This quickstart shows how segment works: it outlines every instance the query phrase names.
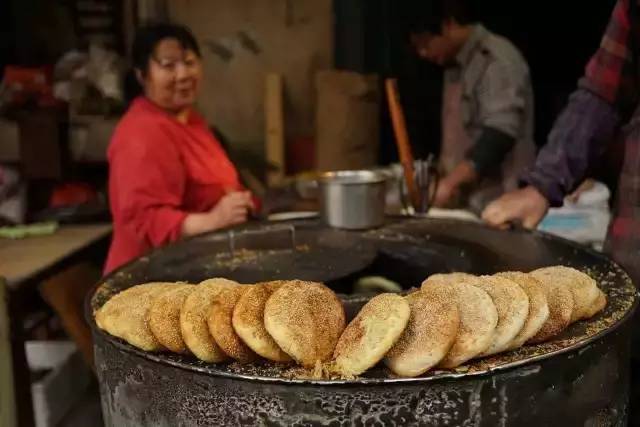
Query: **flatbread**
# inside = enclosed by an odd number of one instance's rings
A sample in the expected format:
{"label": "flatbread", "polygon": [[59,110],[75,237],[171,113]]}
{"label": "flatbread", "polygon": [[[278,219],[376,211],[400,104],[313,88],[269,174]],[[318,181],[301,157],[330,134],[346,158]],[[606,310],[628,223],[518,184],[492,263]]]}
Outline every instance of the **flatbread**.
{"label": "flatbread", "polygon": [[238,301],[234,309],[232,320],[232,324],[235,331],[245,344],[257,354],[266,359],[276,362],[288,362],[292,360],[277,344],[267,331],[264,325],[264,309],[266,302],[273,292],[286,282],[281,281],[272,282],[257,284],[248,288]]}
{"label": "flatbread", "polygon": [[185,343],[189,350],[200,360],[211,363],[217,363],[228,360],[228,356],[220,348],[216,343],[209,331],[208,322],[208,318],[212,303],[216,296],[221,292],[228,289],[239,286],[239,283],[221,278],[211,279],[201,282],[193,292],[186,298],[181,310],[180,317],[180,323],[182,336]]}
{"label": "flatbread", "polygon": [[539,280],[545,280],[549,281],[553,280],[566,286],[571,292],[573,297],[574,303],[571,319],[571,323],[588,317],[591,307],[595,302],[599,295],[597,284],[592,278],[578,270],[569,267],[561,266],[553,266],[535,270],[531,274]]}
{"label": "flatbread", "polygon": [[458,333],[455,341],[449,352],[437,366],[445,368],[454,368],[477,356],[488,348],[491,344],[498,321],[498,313],[493,301],[487,292],[480,288],[464,282],[457,282],[450,284],[426,281],[423,285],[423,291],[437,286],[445,291],[449,289],[451,301],[456,302],[459,311],[460,323]]}
{"label": "flatbread", "polygon": [[540,343],[548,340],[557,335],[569,326],[571,320],[574,307],[574,301],[572,292],[566,285],[545,274],[540,275],[533,275],[538,281],[545,294],[549,308],[549,314],[548,318],[536,335],[526,342],[530,343]]}
{"label": "flatbread", "polygon": [[447,355],[457,338],[460,321],[459,311],[455,299],[451,298],[450,292],[437,285],[411,294],[406,297],[411,309],[411,314],[408,325],[399,340],[391,349],[385,359],[386,365],[397,375],[407,377],[415,377],[423,374],[441,362]]}
{"label": "flatbread", "polygon": [[149,326],[153,334],[160,343],[171,352],[184,354],[189,352],[182,337],[180,326],[180,313],[182,306],[188,295],[192,293],[197,287],[193,285],[181,285],[166,291],[156,297],[153,301],[148,313]]}
{"label": "flatbread", "polygon": [[149,326],[148,317],[148,312],[155,297],[174,287],[176,283],[154,282],[131,287],[117,294],[107,301],[95,314],[96,325],[112,335],[122,339],[132,345],[143,350],[151,352],[166,350],[153,334]]}
{"label": "flatbread", "polygon": [[504,277],[513,281],[519,285],[527,294],[529,298],[529,311],[527,319],[521,331],[513,340],[508,349],[515,349],[520,347],[539,332],[542,327],[549,317],[549,308],[545,294],[541,287],[539,281],[529,274],[520,272],[503,272],[496,275],[500,277]]}
{"label": "flatbread", "polygon": [[600,312],[606,307],[607,303],[607,299],[606,295],[603,291],[599,290],[599,296],[586,314],[586,318],[590,318],[594,316]]}
{"label": "flatbread", "polygon": [[460,272],[453,272],[451,273],[447,273],[435,274],[430,276],[424,281],[422,285],[423,287],[427,286],[431,284],[437,284],[448,285],[466,281],[466,280],[475,278],[476,276],[468,273]]}
{"label": "flatbread", "polygon": [[245,286],[240,286],[220,292],[213,301],[208,318],[208,322],[209,330],[216,343],[224,353],[233,359],[243,363],[249,363],[258,359],[258,355],[247,346],[236,333],[232,324],[232,320],[234,309],[238,301],[251,286],[247,285]]}
{"label": "flatbread", "polygon": [[349,324],[341,335],[334,352],[334,370],[343,376],[347,377],[360,375],[368,369],[376,365],[395,344],[403,333],[409,321],[411,312],[408,300],[399,295],[387,293],[377,295],[364,305],[358,314]]}
{"label": "flatbread", "polygon": [[290,281],[275,291],[267,301],[265,305],[264,317],[265,327],[281,349],[297,362],[306,367],[314,367],[318,361],[323,362],[331,358],[338,340],[346,325],[344,309],[342,303],[331,289],[320,283],[297,281]]}
{"label": "flatbread", "polygon": [[479,287],[486,291],[492,299],[496,307],[498,314],[498,321],[492,341],[489,347],[478,355],[480,357],[497,354],[507,350],[515,338],[523,328],[529,313],[529,298],[522,288],[515,282],[506,278],[497,276],[482,276],[474,280],[466,282]]}

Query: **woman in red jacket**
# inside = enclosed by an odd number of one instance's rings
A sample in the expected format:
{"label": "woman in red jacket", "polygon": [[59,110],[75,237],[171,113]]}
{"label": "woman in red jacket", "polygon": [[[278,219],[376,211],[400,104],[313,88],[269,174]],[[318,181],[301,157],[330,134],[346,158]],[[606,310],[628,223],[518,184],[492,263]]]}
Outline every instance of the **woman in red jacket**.
{"label": "woman in red jacket", "polygon": [[251,194],[242,188],[235,168],[201,116],[193,108],[202,78],[202,70],[199,46],[192,34],[184,27],[162,24],[141,28],[136,36],[133,47],[133,66],[142,94],[136,97],[115,130],[108,151],[110,169],[109,195],[114,225],[113,239],[105,268],[106,273],[143,254],[149,249],[181,238],[246,222],[250,210],[254,208]]}

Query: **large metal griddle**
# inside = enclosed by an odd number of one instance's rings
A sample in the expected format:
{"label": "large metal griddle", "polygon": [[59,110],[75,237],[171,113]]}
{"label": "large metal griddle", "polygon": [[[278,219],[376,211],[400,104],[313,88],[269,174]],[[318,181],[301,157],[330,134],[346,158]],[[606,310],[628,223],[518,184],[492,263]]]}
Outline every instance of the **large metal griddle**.
{"label": "large metal griddle", "polygon": [[[598,357],[611,358],[610,353],[628,359],[628,322],[637,303],[637,292],[628,275],[616,264],[604,256],[567,241],[539,233],[520,231],[501,232],[475,223],[445,220],[391,218],[381,229],[360,233],[329,229],[313,219],[280,224],[252,224],[229,231],[201,236],[157,250],[110,275],[97,285],[87,305],[87,315],[95,334],[97,367],[101,382],[103,405],[113,426],[130,419],[140,421],[135,415],[122,414],[124,401],[117,394],[118,388],[130,383],[128,376],[137,369],[150,370],[181,386],[176,389],[189,394],[189,387],[181,381],[212,383],[212,387],[239,387],[240,397],[256,393],[263,400],[263,392],[286,400],[286,393],[319,395],[331,402],[345,388],[363,393],[356,401],[376,400],[377,393],[406,393],[414,399],[427,389],[441,394],[444,407],[433,404],[438,413],[444,414],[449,391],[467,399],[476,396],[481,412],[500,413],[490,409],[493,404],[472,393],[474,384],[506,382],[516,384],[519,378],[541,378],[548,386],[566,381],[562,372],[552,372],[566,365],[568,373],[596,364]],[[311,379],[291,376],[289,367],[276,368],[273,364],[242,366],[235,364],[206,364],[189,356],[145,353],[98,329],[91,314],[112,295],[135,284],[151,281],[184,281],[196,283],[209,277],[227,277],[246,283],[278,279],[322,280],[342,295],[349,318],[368,300],[365,296],[347,295],[356,279],[366,275],[382,275],[398,282],[406,289],[418,285],[428,275],[439,272],[466,271],[477,274],[489,274],[500,271],[529,271],[539,267],[557,264],[572,266],[590,273],[607,294],[609,303],[604,311],[590,321],[577,323],[549,342],[489,358],[480,359],[454,371],[433,371],[420,378],[395,378],[381,365],[359,378],[348,380]],[[626,406],[626,379],[603,387],[610,396],[614,414],[604,416],[614,420],[623,419]],[[303,407],[283,411],[292,417],[283,420],[305,420],[305,412],[320,425],[332,418],[314,404],[310,409]],[[136,388],[147,399],[157,394],[158,385],[148,376],[150,383]],[[530,419],[538,421],[552,413],[534,403]],[[474,402],[459,403],[459,417],[474,408]],[[219,409],[221,401],[212,395],[211,400],[197,404]],[[247,419],[255,421],[258,416],[270,421],[272,416],[248,412]],[[233,418],[234,410],[226,395],[224,412]],[[533,388],[520,390],[523,399],[540,385],[537,379]],[[350,409],[348,420],[363,419]],[[517,410],[506,404],[501,416]],[[615,368],[621,376],[626,368],[617,362]],[[591,376],[577,372],[577,381]],[[497,388],[493,399],[504,400]],[[407,405],[389,397],[400,408]],[[433,420],[454,418],[434,415]],[[591,415],[575,414],[578,420]],[[412,406],[420,406],[419,398]]]}

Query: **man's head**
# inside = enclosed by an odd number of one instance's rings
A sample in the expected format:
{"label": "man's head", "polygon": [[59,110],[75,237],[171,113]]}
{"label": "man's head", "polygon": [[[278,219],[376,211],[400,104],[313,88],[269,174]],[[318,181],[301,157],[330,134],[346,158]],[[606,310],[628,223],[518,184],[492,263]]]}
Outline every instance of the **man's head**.
{"label": "man's head", "polygon": [[471,33],[471,26],[478,22],[478,0],[433,0],[430,12],[424,21],[419,24],[412,32],[411,41],[418,55],[422,58],[440,65],[446,66],[451,64]]}

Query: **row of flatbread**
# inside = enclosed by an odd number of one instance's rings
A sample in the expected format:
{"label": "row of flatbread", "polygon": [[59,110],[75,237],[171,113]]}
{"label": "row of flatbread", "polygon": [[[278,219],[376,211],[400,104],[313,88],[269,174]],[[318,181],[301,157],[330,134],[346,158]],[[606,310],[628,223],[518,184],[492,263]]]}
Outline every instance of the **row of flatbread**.
{"label": "row of flatbread", "polygon": [[135,286],[116,294],[95,312],[95,321],[100,328],[138,348],[150,352],[169,351],[182,354],[192,354],[202,361],[216,363],[235,360],[245,364],[262,358],[276,362],[295,362],[305,366],[313,366],[318,361],[325,361],[331,357],[337,341],[346,325],[343,303],[332,290],[320,283],[297,281],[276,281],[245,285],[221,278],[205,280],[197,285],[182,283],[148,283]]}
{"label": "row of flatbread", "polygon": [[102,329],[145,351],[166,351],[193,355],[204,362],[217,363],[235,360],[244,364],[263,359],[278,363],[295,363],[312,369],[322,363],[328,372],[344,377],[358,376],[383,360],[392,372],[400,376],[418,376],[434,368],[455,368],[472,359],[515,349],[527,343],[538,343],[552,338],[573,322],[593,316],[606,306],[606,296],[588,275],[567,267],[549,267],[529,273],[501,273],[491,276],[475,276],[463,273],[434,275],[425,280],[420,289],[408,295],[382,294],[371,299],[347,326],[343,304],[333,291],[321,283],[297,281],[276,281],[245,285],[221,278],[207,280],[197,285],[182,283],[150,283],[134,286],[114,296],[95,312],[96,323]]}

